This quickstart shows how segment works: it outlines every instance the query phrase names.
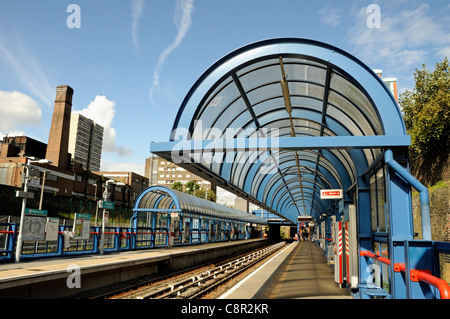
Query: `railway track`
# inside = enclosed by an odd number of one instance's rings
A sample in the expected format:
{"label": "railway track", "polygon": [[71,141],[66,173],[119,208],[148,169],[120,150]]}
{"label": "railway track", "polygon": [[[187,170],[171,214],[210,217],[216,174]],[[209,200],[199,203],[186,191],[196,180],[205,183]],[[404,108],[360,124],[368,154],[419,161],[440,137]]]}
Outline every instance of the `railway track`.
{"label": "railway track", "polygon": [[273,254],[284,246],[285,242],[280,242],[257,250],[232,260],[223,263],[217,266],[213,265],[199,268],[184,272],[172,275],[171,278],[166,278],[140,285],[136,287],[131,287],[99,296],[95,299],[101,298],[106,299],[199,299],[223,285],[250,268]]}

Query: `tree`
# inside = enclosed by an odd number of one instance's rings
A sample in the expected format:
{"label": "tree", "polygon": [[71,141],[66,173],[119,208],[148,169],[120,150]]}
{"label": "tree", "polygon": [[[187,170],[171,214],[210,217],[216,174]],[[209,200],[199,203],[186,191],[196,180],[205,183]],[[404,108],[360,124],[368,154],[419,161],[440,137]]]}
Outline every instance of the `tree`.
{"label": "tree", "polygon": [[424,64],[421,70],[416,69],[415,76],[415,88],[411,91],[406,91],[400,96],[399,103],[403,110],[405,123],[408,133],[411,137],[412,143],[411,152],[416,156],[428,151],[435,151],[449,146],[450,124],[450,75],[449,62],[446,56],[442,63],[437,63],[434,72],[429,72]]}
{"label": "tree", "polygon": [[201,188],[198,192],[197,190],[195,196],[215,202],[216,200],[216,194],[211,190],[209,190],[205,188]]}
{"label": "tree", "polygon": [[199,191],[200,189],[200,185],[198,184],[193,180],[192,180],[186,183],[186,193],[193,195]]}
{"label": "tree", "polygon": [[172,189],[174,189],[182,192],[183,190],[183,185],[181,181],[177,181],[172,184]]}
{"label": "tree", "polygon": [[[193,180],[192,180],[186,183],[186,190],[185,192],[189,194],[194,195],[197,197],[209,200],[215,202],[216,200],[216,194],[212,191],[205,188],[203,188]],[[206,194],[204,193],[207,192]]]}

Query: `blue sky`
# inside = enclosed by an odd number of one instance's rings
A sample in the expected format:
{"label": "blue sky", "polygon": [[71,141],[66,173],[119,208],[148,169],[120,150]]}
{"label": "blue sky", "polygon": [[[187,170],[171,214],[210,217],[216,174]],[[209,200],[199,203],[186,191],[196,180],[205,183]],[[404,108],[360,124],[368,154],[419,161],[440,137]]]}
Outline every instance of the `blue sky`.
{"label": "blue sky", "polygon": [[[69,85],[74,89],[73,110],[81,112],[105,126],[105,137],[102,161],[102,170],[130,170],[143,174],[145,158],[149,156],[150,141],[162,142],[168,141],[175,116],[184,97],[193,84],[209,66],[226,54],[249,43],[274,37],[300,37],[330,43],[357,57],[371,68],[382,69],[384,77],[397,77],[400,92],[413,87],[415,69],[424,64],[431,68],[450,54],[450,4],[448,0],[418,1],[338,1],[324,0],[312,1],[290,0],[123,0],[119,1],[91,0],[42,0],[38,1],[0,0],[0,137],[9,134],[24,134],[47,143],[57,85]],[[367,20],[373,11],[366,11],[372,3],[380,7],[380,28],[368,28]],[[72,10],[71,4],[77,5],[79,10]],[[71,28],[74,22],[80,23]]]}

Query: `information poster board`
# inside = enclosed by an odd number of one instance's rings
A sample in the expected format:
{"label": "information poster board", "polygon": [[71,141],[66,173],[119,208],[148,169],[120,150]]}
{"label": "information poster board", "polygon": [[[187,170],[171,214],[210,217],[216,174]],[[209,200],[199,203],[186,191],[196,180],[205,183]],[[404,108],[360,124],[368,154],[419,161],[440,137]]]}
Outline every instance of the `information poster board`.
{"label": "information poster board", "polygon": [[24,217],[24,226],[22,232],[24,241],[31,240],[31,241],[44,240],[45,238],[45,231],[47,218],[47,211],[34,209],[26,209]]}
{"label": "information poster board", "polygon": [[60,218],[55,218],[49,217],[47,218],[46,231],[46,235],[45,240],[48,241],[57,241],[58,237],[59,219]]}
{"label": "information poster board", "polygon": [[75,216],[73,228],[73,238],[76,239],[81,240],[85,240],[89,239],[90,233],[90,222],[91,216],[90,214],[86,214],[76,213]]}

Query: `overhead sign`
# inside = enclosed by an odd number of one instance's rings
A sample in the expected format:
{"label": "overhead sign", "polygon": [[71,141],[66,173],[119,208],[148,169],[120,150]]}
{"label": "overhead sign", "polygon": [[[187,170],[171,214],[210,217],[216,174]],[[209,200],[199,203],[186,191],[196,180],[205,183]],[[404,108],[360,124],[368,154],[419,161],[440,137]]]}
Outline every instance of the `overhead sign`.
{"label": "overhead sign", "polygon": [[297,220],[300,221],[311,221],[313,220],[312,216],[311,216],[301,215],[303,216],[298,216]]}
{"label": "overhead sign", "polygon": [[327,189],[325,190],[321,190],[320,193],[320,198],[323,199],[342,199],[343,197],[343,190],[341,189]]}

